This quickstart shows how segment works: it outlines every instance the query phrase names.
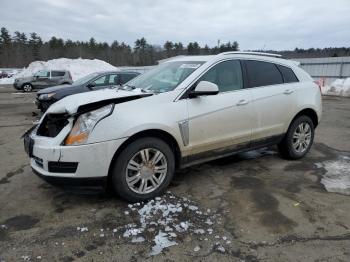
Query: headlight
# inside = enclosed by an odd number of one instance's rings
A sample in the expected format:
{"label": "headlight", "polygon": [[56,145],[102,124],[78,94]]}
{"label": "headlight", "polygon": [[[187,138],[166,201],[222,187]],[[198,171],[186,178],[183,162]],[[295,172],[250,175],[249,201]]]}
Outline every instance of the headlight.
{"label": "headlight", "polygon": [[50,100],[48,99],[56,94],[57,93],[52,92],[54,93],[44,94],[43,94],[39,96],[39,100]]}
{"label": "headlight", "polygon": [[70,133],[66,139],[65,142],[66,145],[75,145],[84,144],[87,140],[89,136],[89,135],[95,126],[100,120],[109,115],[110,115],[113,110],[114,106],[114,104],[110,104],[108,105],[100,108],[96,110],[85,113],[79,116]]}

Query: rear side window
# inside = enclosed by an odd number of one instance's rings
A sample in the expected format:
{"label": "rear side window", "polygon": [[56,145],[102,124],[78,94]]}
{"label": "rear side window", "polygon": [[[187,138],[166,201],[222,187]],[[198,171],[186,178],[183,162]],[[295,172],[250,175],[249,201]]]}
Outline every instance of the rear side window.
{"label": "rear side window", "polygon": [[61,77],[65,75],[65,72],[63,71],[52,71],[51,74],[52,77]]}
{"label": "rear side window", "polygon": [[126,83],[132,79],[137,75],[133,74],[120,74],[120,80],[121,84],[125,84]]}
{"label": "rear side window", "polygon": [[259,61],[247,60],[246,59],[245,64],[248,76],[248,86],[251,87],[257,87],[270,85],[281,84],[283,83],[283,79],[281,74],[276,65],[272,63]]}
{"label": "rear side window", "polygon": [[277,65],[278,69],[279,69],[283,76],[284,81],[285,83],[289,83],[298,82],[298,80],[293,71],[293,70],[287,67],[281,65]]}

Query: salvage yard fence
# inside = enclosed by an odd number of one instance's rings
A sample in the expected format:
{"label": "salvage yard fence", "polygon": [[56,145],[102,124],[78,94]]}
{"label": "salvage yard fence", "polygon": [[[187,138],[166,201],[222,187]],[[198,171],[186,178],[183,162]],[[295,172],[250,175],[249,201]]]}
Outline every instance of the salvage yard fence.
{"label": "salvage yard fence", "polygon": [[323,85],[327,85],[331,83],[338,78],[345,78],[350,77],[350,57],[326,57],[322,58],[307,58],[293,59],[293,60],[300,62],[300,67],[310,74],[315,80],[319,80]]}

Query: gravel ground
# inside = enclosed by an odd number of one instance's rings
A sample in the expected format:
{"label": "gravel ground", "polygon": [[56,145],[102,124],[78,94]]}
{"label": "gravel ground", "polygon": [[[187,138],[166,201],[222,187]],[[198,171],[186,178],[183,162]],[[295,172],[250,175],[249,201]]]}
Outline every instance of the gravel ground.
{"label": "gravel ground", "polygon": [[[0,261],[182,261],[350,261],[350,201],[347,195],[327,192],[321,181],[327,170],[327,163],[341,159],[348,163],[350,155],[350,98],[324,97],[324,119],[316,131],[315,144],[307,157],[298,161],[288,161],[281,159],[274,147],[225,158],[189,168],[177,173],[167,193],[149,202],[130,205],[114,196],[99,192],[66,191],[50,186],[34,175],[30,169],[20,138],[23,132],[31,126],[36,117],[31,114],[35,109],[33,102],[34,94],[14,93],[13,89],[2,88],[0,94]],[[350,176],[350,170],[342,170]]]}

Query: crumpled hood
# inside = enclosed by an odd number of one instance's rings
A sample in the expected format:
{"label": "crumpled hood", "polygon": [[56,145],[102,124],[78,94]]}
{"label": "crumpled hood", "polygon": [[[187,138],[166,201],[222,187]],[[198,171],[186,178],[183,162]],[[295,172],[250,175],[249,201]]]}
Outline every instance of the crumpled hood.
{"label": "crumpled hood", "polygon": [[95,91],[88,92],[76,94],[74,95],[68,96],[62,99],[50,106],[46,113],[65,113],[72,114],[76,113],[79,107],[83,105],[91,104],[97,102],[101,102],[107,100],[117,100],[119,98],[131,97],[134,96],[138,98],[141,96],[149,96],[153,94],[143,92],[139,89],[129,91],[113,89],[108,89],[103,89]]}

